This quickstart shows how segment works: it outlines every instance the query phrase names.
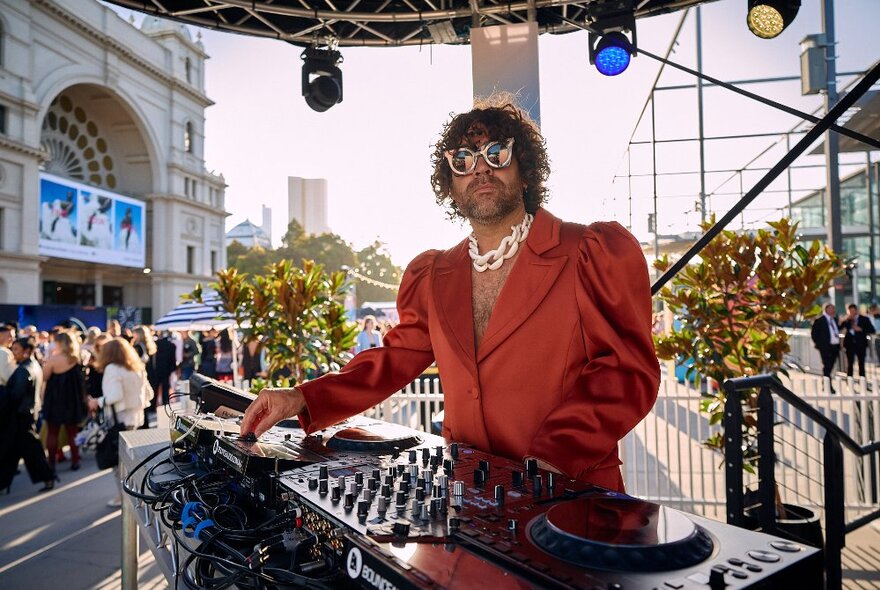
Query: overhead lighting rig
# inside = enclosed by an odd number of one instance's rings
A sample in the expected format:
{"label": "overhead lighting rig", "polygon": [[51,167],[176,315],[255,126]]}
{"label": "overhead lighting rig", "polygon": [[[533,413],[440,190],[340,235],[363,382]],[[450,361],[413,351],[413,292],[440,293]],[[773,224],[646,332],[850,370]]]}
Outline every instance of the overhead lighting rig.
{"label": "overhead lighting rig", "polygon": [[343,60],[340,52],[333,48],[308,47],[300,56],[303,60],[302,75],[302,93],[308,106],[318,112],[323,112],[343,101],[342,73],[338,66]]}
{"label": "overhead lighting rig", "polygon": [[625,71],[636,52],[637,43],[634,10],[632,0],[617,0],[615,1],[591,4],[586,28],[589,32],[589,60],[605,76],[615,76]]}

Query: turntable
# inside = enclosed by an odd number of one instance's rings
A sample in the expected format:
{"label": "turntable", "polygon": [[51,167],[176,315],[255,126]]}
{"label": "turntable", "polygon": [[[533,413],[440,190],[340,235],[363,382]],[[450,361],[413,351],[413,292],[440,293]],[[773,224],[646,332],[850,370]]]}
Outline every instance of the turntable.
{"label": "turntable", "polygon": [[390,454],[396,451],[408,449],[421,443],[422,439],[411,429],[388,423],[376,423],[352,426],[336,431],[326,443],[327,448],[338,451],[348,451],[369,452],[378,455]]}

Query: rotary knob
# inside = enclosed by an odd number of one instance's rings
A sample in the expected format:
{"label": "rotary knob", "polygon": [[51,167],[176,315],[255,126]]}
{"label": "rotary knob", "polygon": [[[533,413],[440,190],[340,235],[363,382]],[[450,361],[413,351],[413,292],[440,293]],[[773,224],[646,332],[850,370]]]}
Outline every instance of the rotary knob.
{"label": "rotary knob", "polygon": [[450,455],[453,459],[457,459],[459,455],[459,444],[454,442],[450,444]]}
{"label": "rotary knob", "polygon": [[504,505],[505,497],[505,491],[503,485],[499,484],[494,487],[494,495],[495,501],[499,507]]}
{"label": "rotary knob", "polygon": [[328,466],[326,465],[320,465],[319,470],[319,479],[328,479]]}
{"label": "rotary knob", "polygon": [[542,494],[542,476],[539,474],[535,474],[533,481],[533,494],[537,496]]}
{"label": "rotary knob", "polygon": [[518,470],[512,472],[512,482],[514,486],[522,486],[524,479],[523,472]]}
{"label": "rotary knob", "polygon": [[318,490],[320,495],[326,495],[328,492],[328,480],[326,479],[319,479],[318,484]]}
{"label": "rotary knob", "polygon": [[538,464],[537,459],[531,458],[526,460],[525,465],[527,474],[530,479],[535,477],[537,473],[538,469]]}
{"label": "rotary knob", "polygon": [[363,472],[358,471],[355,475],[354,479],[355,483],[359,486],[363,486],[364,476]]}
{"label": "rotary knob", "polygon": [[479,465],[479,469],[483,471],[488,475],[490,472],[490,464],[488,460],[480,460],[478,464]]}
{"label": "rotary knob", "polygon": [[408,461],[411,465],[417,461],[417,453],[415,449],[413,449],[408,451]]}

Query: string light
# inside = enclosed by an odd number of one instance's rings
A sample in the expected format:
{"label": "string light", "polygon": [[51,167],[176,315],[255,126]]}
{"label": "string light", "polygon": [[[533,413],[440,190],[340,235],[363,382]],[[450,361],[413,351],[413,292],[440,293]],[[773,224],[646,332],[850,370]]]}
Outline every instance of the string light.
{"label": "string light", "polygon": [[384,288],[395,291],[399,290],[399,284],[384,283],[363,275],[353,269],[349,269],[348,272],[349,276],[353,277],[359,280],[378,287]]}

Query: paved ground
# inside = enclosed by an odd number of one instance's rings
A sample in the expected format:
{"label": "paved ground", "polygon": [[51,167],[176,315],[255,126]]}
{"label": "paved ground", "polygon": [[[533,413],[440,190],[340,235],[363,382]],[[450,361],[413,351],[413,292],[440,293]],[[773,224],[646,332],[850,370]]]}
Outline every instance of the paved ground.
{"label": "paved ground", "polygon": [[[24,473],[16,478],[10,495],[0,494],[0,587],[4,590],[25,590],[52,588],[67,590],[104,589],[118,589],[121,581],[121,514],[119,508],[108,508],[105,503],[117,493],[111,470],[98,471],[92,455],[85,455],[82,469],[76,472],[69,471],[69,463],[59,464],[61,482],[53,492],[42,494],[35,493],[39,486],[32,486]],[[880,588],[880,528],[871,524],[849,535],[843,557],[845,588],[852,589]],[[168,587],[146,546],[142,540],[139,564],[139,588],[150,590]]]}

